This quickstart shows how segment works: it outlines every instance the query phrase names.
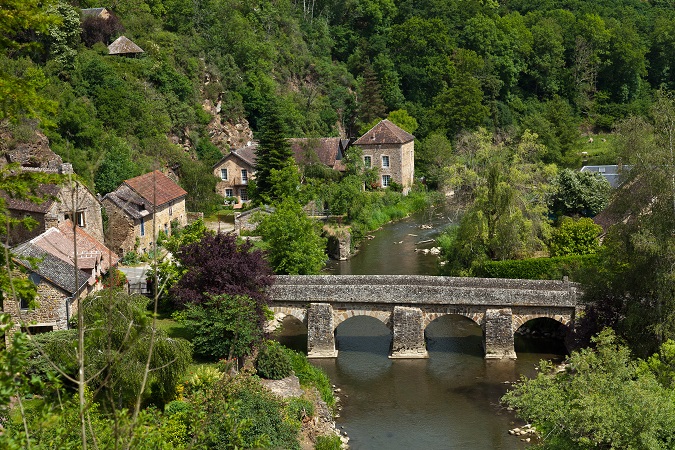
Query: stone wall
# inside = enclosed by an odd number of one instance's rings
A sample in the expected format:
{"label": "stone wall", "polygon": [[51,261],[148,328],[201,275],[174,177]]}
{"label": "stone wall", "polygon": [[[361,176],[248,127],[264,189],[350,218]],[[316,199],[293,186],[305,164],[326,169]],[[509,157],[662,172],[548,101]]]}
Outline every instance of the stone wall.
{"label": "stone wall", "polygon": [[321,275],[317,276],[278,276],[270,291],[272,298],[279,301],[292,301],[337,302],[346,300],[352,303],[387,303],[403,305],[436,304],[440,305],[529,306],[553,306],[575,308],[577,301],[578,285],[564,281],[552,281],[449,277],[394,275],[346,275],[340,276]]}
{"label": "stone wall", "polygon": [[63,223],[67,217],[71,217],[73,212],[84,214],[84,225],[82,228],[93,237],[100,242],[104,242],[104,236],[101,209],[101,205],[97,198],[83,185],[77,181],[72,184],[64,183],[57,197],[58,201],[54,203],[48,214],[56,217],[59,224]]}
{"label": "stone wall", "polygon": [[121,256],[130,251],[135,250],[136,236],[135,225],[134,220],[128,216],[110,200],[104,198],[103,202],[108,218],[108,223],[105,238],[105,245],[118,255]]}
{"label": "stone wall", "polygon": [[[363,149],[363,156],[370,156],[373,168],[378,169],[379,173],[380,184],[382,175],[390,175],[392,181],[402,185],[404,189],[404,193],[408,193],[413,183],[414,177],[414,141],[402,145],[394,144],[363,145],[359,146]],[[382,167],[382,156],[389,156],[389,167]]]}

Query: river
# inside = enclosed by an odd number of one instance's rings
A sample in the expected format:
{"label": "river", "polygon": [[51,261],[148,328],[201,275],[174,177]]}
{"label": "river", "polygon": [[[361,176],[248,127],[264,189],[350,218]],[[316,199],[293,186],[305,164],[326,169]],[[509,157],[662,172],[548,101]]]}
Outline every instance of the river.
{"label": "river", "polygon": [[[375,318],[359,316],[342,323],[336,331],[338,357],[334,359],[313,359],[312,363],[326,370],[332,381],[340,389],[341,405],[336,425],[349,436],[352,450],[367,449],[407,450],[420,449],[437,450],[452,449],[473,450],[526,448],[527,444],[508,434],[508,429],[522,424],[498,402],[511,382],[515,381],[522,375],[535,375],[535,365],[541,358],[560,359],[565,350],[553,341],[526,339],[516,335],[517,361],[486,361],[483,357],[481,329],[469,319],[458,316],[445,316],[431,323],[425,331],[430,358],[414,360],[390,360],[388,355],[391,344],[391,331]],[[433,238],[445,227],[453,223],[455,218],[444,212],[419,214],[384,227],[373,234],[374,238],[363,243],[357,255],[348,261],[330,263],[328,274],[438,274],[438,257],[418,251],[431,248]],[[306,331],[296,324],[295,331],[289,326],[282,341],[298,349],[306,349]]]}

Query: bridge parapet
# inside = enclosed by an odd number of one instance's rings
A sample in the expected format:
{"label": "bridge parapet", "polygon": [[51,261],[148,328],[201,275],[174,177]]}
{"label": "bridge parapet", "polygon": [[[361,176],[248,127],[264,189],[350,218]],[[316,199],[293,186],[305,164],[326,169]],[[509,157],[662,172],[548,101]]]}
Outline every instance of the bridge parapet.
{"label": "bridge parapet", "polygon": [[[278,276],[269,291],[274,312],[285,312],[307,322],[309,357],[333,357],[337,355],[334,333],[340,323],[356,315],[369,315],[380,320],[391,329],[393,334],[392,357],[413,358],[426,357],[424,330],[431,321],[443,315],[458,314],[471,318],[483,329],[486,358],[515,358],[513,334],[522,323],[533,318],[548,317],[572,327],[578,308],[579,285],[566,281],[552,281],[395,275],[337,276],[324,275],[320,276]],[[308,314],[302,314],[303,308]]]}
{"label": "bridge parapet", "polygon": [[367,275],[323,276],[278,276],[269,292],[274,302],[331,302],[372,303],[406,305],[479,305],[504,307],[509,306],[545,306],[574,307],[577,303],[578,284],[562,281],[517,280],[503,279],[442,277],[426,276],[397,276]]}

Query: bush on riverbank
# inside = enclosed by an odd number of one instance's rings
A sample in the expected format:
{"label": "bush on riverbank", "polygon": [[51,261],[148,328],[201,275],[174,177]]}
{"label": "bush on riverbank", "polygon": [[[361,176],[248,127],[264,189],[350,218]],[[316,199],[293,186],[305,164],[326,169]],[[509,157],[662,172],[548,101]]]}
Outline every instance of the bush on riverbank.
{"label": "bush on riverbank", "polygon": [[471,267],[470,272],[472,276],[490,278],[536,279],[560,280],[566,275],[573,281],[578,281],[584,272],[598,264],[598,255],[571,255],[569,256],[542,258],[532,258],[521,260],[487,261],[478,262]]}
{"label": "bush on riverbank", "polygon": [[285,348],[285,350],[291,362],[292,367],[302,386],[313,386],[319,391],[322,400],[330,407],[334,407],[336,402],[331,386],[330,380],[327,375],[323,370],[312,365],[304,354]]}

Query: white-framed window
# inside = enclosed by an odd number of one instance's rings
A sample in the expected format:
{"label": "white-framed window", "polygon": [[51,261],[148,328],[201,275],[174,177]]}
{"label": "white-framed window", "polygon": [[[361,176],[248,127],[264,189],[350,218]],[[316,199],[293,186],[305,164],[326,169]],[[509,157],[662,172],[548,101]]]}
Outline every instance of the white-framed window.
{"label": "white-framed window", "polygon": [[248,201],[248,196],[247,189],[245,188],[241,188],[239,192],[240,192],[240,197],[242,201]]}
{"label": "white-framed window", "polygon": [[[83,211],[79,211],[75,213],[75,224],[81,227],[85,227],[86,226],[85,217],[85,212]],[[72,220],[72,216],[70,213],[66,213],[64,217],[68,220]]]}
{"label": "white-framed window", "polygon": [[389,155],[382,155],[382,166],[383,168],[387,168],[390,167]]}
{"label": "white-framed window", "polygon": [[382,187],[388,187],[390,184],[391,180],[391,176],[389,175],[382,175]]}
{"label": "white-framed window", "polygon": [[228,189],[225,189],[225,197],[232,197],[234,196],[233,191],[234,190],[230,188],[226,188]]}
{"label": "white-framed window", "polygon": [[141,218],[140,221],[140,234],[141,236],[145,236],[145,231],[144,218]]}
{"label": "white-framed window", "polygon": [[220,176],[221,180],[228,180],[228,169],[226,168],[221,168],[220,171]]}
{"label": "white-framed window", "polygon": [[246,183],[248,179],[248,173],[246,169],[241,169],[241,177],[242,183]]}
{"label": "white-framed window", "polygon": [[169,216],[172,216],[173,212],[173,208],[172,210],[173,205],[172,204],[170,205],[169,206],[168,212]]}
{"label": "white-framed window", "polygon": [[364,160],[364,164],[365,168],[371,168],[372,166],[372,157],[369,155],[365,155],[363,156]]}

